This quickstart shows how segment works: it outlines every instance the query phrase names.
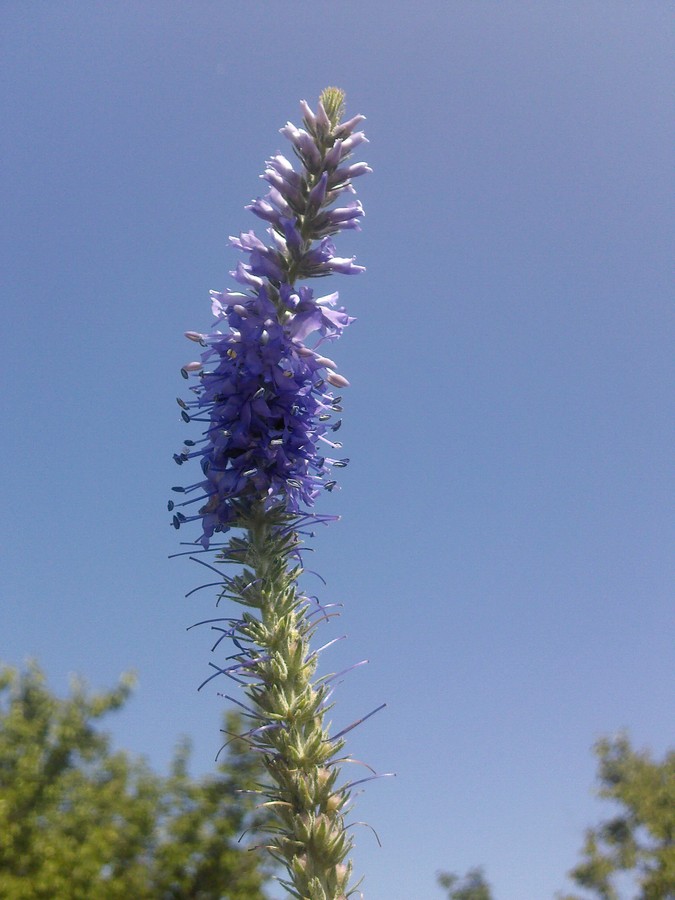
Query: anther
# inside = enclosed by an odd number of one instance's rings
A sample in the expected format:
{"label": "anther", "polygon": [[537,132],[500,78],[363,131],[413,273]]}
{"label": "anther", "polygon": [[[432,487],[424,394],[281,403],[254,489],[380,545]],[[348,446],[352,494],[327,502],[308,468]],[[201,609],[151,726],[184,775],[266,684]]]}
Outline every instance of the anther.
{"label": "anther", "polygon": [[341,375],[331,370],[329,370],[326,377],[326,381],[335,387],[341,388],[349,386],[349,381]]}
{"label": "anther", "polygon": [[337,364],[330,359],[322,356],[318,356],[314,359],[319,365],[333,369],[337,369]]}

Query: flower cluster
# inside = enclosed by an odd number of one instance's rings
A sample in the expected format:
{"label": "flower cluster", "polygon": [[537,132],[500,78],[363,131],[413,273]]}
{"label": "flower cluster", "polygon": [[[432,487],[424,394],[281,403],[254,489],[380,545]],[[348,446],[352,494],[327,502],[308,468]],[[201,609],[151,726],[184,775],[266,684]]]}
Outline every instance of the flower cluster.
{"label": "flower cluster", "polygon": [[[331,87],[322,93],[316,113],[303,101],[303,129],[289,123],[280,131],[291,142],[299,167],[280,154],[268,160],[263,176],[270,189],[247,208],[268,225],[269,244],[249,230],[230,241],[245,256],[232,272],[237,288],[211,294],[215,326],[210,334],[187,332],[186,337],[202,346],[201,358],[184,366],[183,377],[195,379],[190,401],[179,400],[183,420],[204,423],[202,439],[188,442],[174,458],[180,466],[195,458],[201,463],[202,477],[193,484],[173,488],[181,497],[169,502],[175,528],[192,519],[202,523],[202,547],[216,551],[205,566],[217,574],[218,596],[247,610],[239,616],[225,614],[196,624],[210,626],[218,636],[211,650],[220,654],[221,641],[229,637],[235,649],[210,666],[214,671],[200,686],[223,676],[244,690],[248,703],[223,695],[243,707],[251,727],[240,736],[261,758],[269,776],[259,787],[263,807],[271,812],[266,849],[286,868],[288,880],[279,879],[292,896],[304,900],[346,900],[358,892],[351,884],[351,827],[344,822],[351,808],[351,788],[378,775],[341,783],[341,764],[357,762],[343,753],[344,735],[372,713],[332,735],[324,719],[331,707],[333,675],[317,677],[318,655],[334,641],[313,652],[310,642],[319,624],[337,614],[301,589],[303,521],[334,518],[311,512],[318,492],[334,488],[333,470],[347,464],[334,435],[340,426],[341,397],[334,394],[349,384],[325,349],[352,321],[333,293],[318,297],[302,280],[334,274],[357,274],[364,270],[351,259],[338,257],[332,237],[344,230],[358,228],[363,211],[359,201],[337,202],[345,195],[353,195],[352,179],[371,170],[365,163],[350,163],[351,154],[366,138],[357,128],[363,116],[341,123],[344,94]],[[212,545],[213,534],[235,528],[225,541]],[[186,514],[191,504],[199,504],[195,516]]]}
{"label": "flower cluster", "polygon": [[[199,458],[204,478],[189,486],[173,488],[176,493],[197,496],[169,502],[175,528],[190,520],[202,520],[202,544],[207,548],[214,533],[234,527],[254,504],[298,514],[311,507],[320,490],[334,488],[332,470],[349,462],[335,454],[342,446],[330,436],[340,427],[341,398],[331,390],[349,385],[333,361],[322,353],[322,344],[335,340],[352,320],[338,304],[338,292],[319,297],[299,280],[333,273],[356,274],[364,270],[351,259],[336,256],[332,236],[346,229],[358,228],[363,209],[356,199],[338,207],[338,198],[353,193],[352,179],[372,170],[364,163],[348,163],[354,149],[367,139],[358,129],[362,115],[341,123],[343,94],[328,88],[314,113],[303,100],[303,129],[288,123],[280,132],[289,139],[300,162],[299,172],[282,154],[270,158],[262,178],[270,185],[269,193],[246,207],[269,224],[270,244],[265,244],[252,230],[230,240],[246,257],[232,273],[240,289],[211,293],[216,330],[209,334],[188,332],[186,336],[204,347],[201,359],[184,366],[182,375],[198,377],[191,401],[178,400],[184,420],[207,423],[202,441],[190,442],[173,458],[180,465],[192,458]],[[194,516],[182,510],[195,502],[202,504]]]}

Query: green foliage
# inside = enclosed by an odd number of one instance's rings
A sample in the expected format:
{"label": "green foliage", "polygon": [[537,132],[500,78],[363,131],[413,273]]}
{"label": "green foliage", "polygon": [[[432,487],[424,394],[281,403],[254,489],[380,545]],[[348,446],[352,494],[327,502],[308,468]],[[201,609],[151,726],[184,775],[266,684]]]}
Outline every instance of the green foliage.
{"label": "green foliage", "polygon": [[[634,750],[626,736],[598,741],[595,750],[598,759],[599,797],[618,803],[618,813],[596,828],[587,830],[582,853],[584,859],[569,873],[576,885],[598,900],[627,900],[625,884],[630,879],[638,892],[632,900],[675,900],[675,751],[669,752],[662,761],[654,761],[649,753]],[[448,891],[448,900],[492,900],[492,893],[481,868],[474,868],[462,879],[454,874],[443,873],[438,876],[438,885]],[[558,900],[584,900],[578,894],[558,895]]]}
{"label": "green foliage", "polygon": [[[162,778],[123,751],[112,752],[108,736],[95,728],[99,719],[122,706],[128,698],[132,681],[127,676],[114,690],[92,695],[77,681],[67,699],[59,699],[49,691],[39,667],[32,665],[24,672],[0,667],[0,900],[130,900],[264,900],[263,886],[268,874],[261,869],[257,856],[237,841],[244,829],[257,827],[249,795],[237,791],[253,787],[260,774],[257,762],[240,742],[234,742],[217,775],[194,781],[187,772],[189,748],[185,742],[177,751],[170,776]],[[236,717],[231,717],[226,728],[237,731]]]}
{"label": "green foliage", "polygon": [[452,873],[440,873],[437,880],[440,886],[448,891],[448,900],[492,900],[492,895],[490,885],[485,879],[482,867],[476,867],[468,871],[464,878]]}
{"label": "green foliage", "polygon": [[[589,891],[600,900],[619,900],[620,896],[616,885],[617,877],[627,873],[632,876],[638,889],[637,900],[675,900],[675,751],[669,752],[661,762],[654,761],[649,753],[635,751],[626,737],[622,736],[612,740],[603,739],[594,747],[599,760],[599,796],[619,804],[618,814],[596,828],[587,831],[582,853],[584,859],[569,873],[577,885]],[[575,895],[568,895],[562,900],[581,900]]]}

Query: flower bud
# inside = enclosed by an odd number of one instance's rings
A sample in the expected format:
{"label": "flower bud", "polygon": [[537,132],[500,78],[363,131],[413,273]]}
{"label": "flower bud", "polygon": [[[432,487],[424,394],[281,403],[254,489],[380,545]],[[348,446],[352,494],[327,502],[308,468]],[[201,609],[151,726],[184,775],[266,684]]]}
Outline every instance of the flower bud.
{"label": "flower bud", "polygon": [[316,356],[316,362],[320,365],[326,367],[330,369],[337,369],[337,364],[329,358],[321,356]]}
{"label": "flower bud", "polygon": [[343,376],[329,369],[326,377],[326,381],[335,387],[342,388],[350,386],[350,382]]}

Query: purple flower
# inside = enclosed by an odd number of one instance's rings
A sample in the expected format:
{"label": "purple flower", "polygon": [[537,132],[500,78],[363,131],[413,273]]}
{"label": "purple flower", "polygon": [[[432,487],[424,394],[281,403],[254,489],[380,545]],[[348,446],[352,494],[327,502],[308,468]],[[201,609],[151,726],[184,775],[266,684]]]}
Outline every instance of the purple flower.
{"label": "purple flower", "polygon": [[[351,259],[337,258],[331,236],[357,227],[364,212],[358,200],[340,208],[332,205],[345,192],[354,193],[350,180],[372,170],[364,163],[345,164],[353,148],[366,140],[362,132],[353,132],[363,116],[344,123],[332,122],[320,102],[315,114],[303,100],[304,130],[288,123],[280,132],[289,139],[302,165],[299,172],[279,153],[268,160],[262,177],[271,187],[266,197],[255,199],[247,208],[270,225],[267,245],[252,230],[231,238],[231,244],[248,258],[231,273],[242,289],[211,293],[213,311],[218,329],[207,335],[189,331],[186,336],[204,346],[201,360],[183,367],[184,377],[197,376],[190,402],[179,400],[183,420],[204,423],[202,441],[190,442],[174,458],[180,465],[194,458],[199,459],[203,477],[192,485],[173,489],[185,499],[168,503],[175,527],[192,520],[201,520],[205,548],[214,534],[235,526],[243,511],[261,502],[266,509],[277,505],[294,514],[307,514],[321,489],[333,490],[331,466],[343,467],[347,461],[326,455],[342,446],[328,435],[342,423],[333,421],[333,414],[342,410],[330,386],[341,388],[350,382],[336,371],[336,364],[317,349],[323,342],[335,340],[353,320],[338,303],[337,292],[316,298],[309,286],[296,286],[297,280],[336,273],[357,274],[364,270]],[[199,504],[193,514],[188,513],[193,504]]]}

